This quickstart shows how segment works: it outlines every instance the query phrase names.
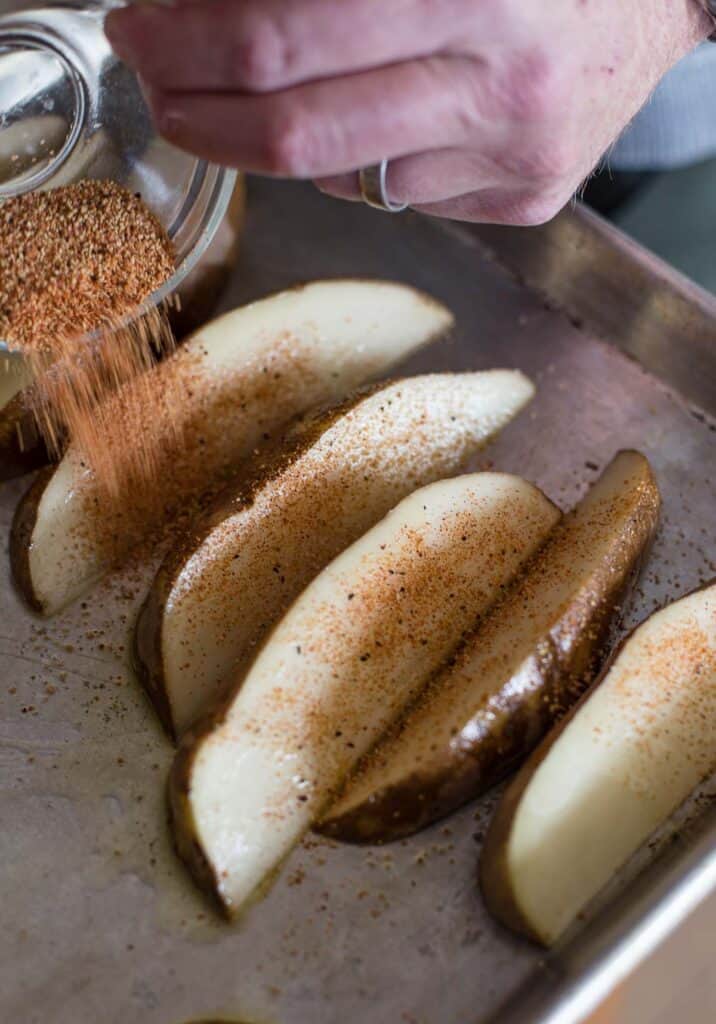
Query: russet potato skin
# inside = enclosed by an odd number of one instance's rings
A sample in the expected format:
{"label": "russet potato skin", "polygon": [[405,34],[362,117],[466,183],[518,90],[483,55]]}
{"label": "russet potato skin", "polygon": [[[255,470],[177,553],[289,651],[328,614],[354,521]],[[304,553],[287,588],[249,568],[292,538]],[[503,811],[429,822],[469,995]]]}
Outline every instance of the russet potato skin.
{"label": "russet potato skin", "polygon": [[163,580],[156,580],[140,610],[133,635],[132,662],[134,670],[165,730],[172,740],[177,739],[171,708],[164,684],[161,650],[161,633],[157,626],[161,619],[162,596],[164,588]]}
{"label": "russet potato skin", "polygon": [[259,459],[247,460],[244,471],[237,474],[240,485],[224,492],[216,501],[213,509],[200,521],[183,542],[172,550],[161,566],[139,614],[134,635],[134,663],[137,674],[170,737],[176,741],[178,736],[165,681],[162,650],[163,609],[187,560],[217,524],[230,515],[251,505],[256,493],[280,475],[321,437],[335,422],[370,395],[376,394],[390,386],[391,380],[358,389],[339,405],[316,411],[298,419],[286,436],[274,442],[263,451]]}
{"label": "russet potato skin", "polygon": [[489,827],[479,862],[478,883],[482,897],[491,915],[512,931],[544,946],[544,939],[535,931],[531,923],[523,914],[515,895],[507,860],[507,853],[512,824],[522,796],[535,772],[580,706],[581,700],[556,726],[522,767],[504,794]]}
{"label": "russet potato skin", "polygon": [[[339,803],[318,826],[316,831],[342,841],[358,844],[389,843],[413,834],[483,794],[517,767],[555,723],[595,679],[607,648],[615,615],[637,579],[659,522],[660,494],[646,459],[636,453],[623,453],[636,460],[643,478],[644,493],[629,540],[630,546],[612,572],[602,573],[600,589],[592,595],[586,594],[564,611],[547,635],[541,637],[526,668],[519,675],[518,689],[509,678],[490,701],[491,717],[489,731],[479,730],[479,738],[464,738],[481,713],[482,706],[476,707],[476,716],[455,726],[460,742],[437,746],[426,770],[420,768],[372,792],[370,796],[341,813]],[[532,562],[532,566],[549,556],[550,540]],[[410,714],[396,727],[409,736]],[[567,527],[566,520],[554,533]]]}
{"label": "russet potato skin", "polygon": [[[545,948],[553,944],[524,913],[516,896],[508,860],[508,852],[513,826],[522,799],[537,770],[585,703],[606,679],[619,656],[644,623],[630,631],[615,648],[589,688],[548,734],[525,762],[503,794],[490,824],[480,856],[478,871],[478,882],[482,897],[491,915],[510,930]],[[716,586],[716,577],[692,593],[696,594]]]}
{"label": "russet potato skin", "polygon": [[[440,770],[426,774],[416,771],[399,785],[388,787],[353,811],[338,817],[329,817],[317,827],[317,831],[334,839],[360,845],[386,844],[408,837],[447,816],[469,801],[478,797],[510,774],[550,727],[555,718],[554,704],[583,683],[577,673],[566,675],[549,652],[532,678],[532,689],[517,701],[507,699],[500,703],[500,714],[489,737],[483,740],[470,751],[457,750],[443,759]],[[605,634],[601,632],[589,644],[581,642],[576,657],[601,649]]]}
{"label": "russet potato skin", "polygon": [[326,820],[317,829],[321,833],[342,841],[359,844],[389,843],[411,835],[448,815],[469,801],[477,798],[510,774],[554,723],[556,719],[588,686],[596,671],[608,637],[614,606],[612,599],[618,600],[627,594],[637,571],[625,578],[617,593],[608,595],[595,606],[593,619],[588,628],[575,630],[569,639],[567,660],[563,649],[560,656],[552,643],[542,649],[532,675],[530,688],[517,699],[498,699],[499,710],[489,737],[483,738],[470,750],[454,750],[443,759],[441,771],[426,775],[416,772],[401,785],[388,788],[351,814]]}

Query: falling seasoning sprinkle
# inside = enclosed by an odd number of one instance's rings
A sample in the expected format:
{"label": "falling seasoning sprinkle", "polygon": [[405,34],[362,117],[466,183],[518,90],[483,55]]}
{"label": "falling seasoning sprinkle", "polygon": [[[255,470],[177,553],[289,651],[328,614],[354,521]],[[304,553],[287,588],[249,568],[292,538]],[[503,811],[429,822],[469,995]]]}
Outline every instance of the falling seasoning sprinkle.
{"label": "falling seasoning sprinkle", "polygon": [[[140,478],[151,470],[152,433],[141,423],[132,422],[132,410],[126,407],[119,418],[101,412],[103,399],[128,382],[138,380],[175,343],[163,309],[155,309],[126,323],[148,297],[170,278],[176,266],[172,245],[161,225],[139,197],[113,182],[85,180],[65,187],[13,197],[0,204],[0,338],[21,351],[36,381],[26,398],[51,455],[58,457],[68,437],[76,443],[109,492],[120,488],[117,460],[127,462],[124,475],[131,478],[130,461]],[[94,332],[95,341],[87,342],[87,335]]]}

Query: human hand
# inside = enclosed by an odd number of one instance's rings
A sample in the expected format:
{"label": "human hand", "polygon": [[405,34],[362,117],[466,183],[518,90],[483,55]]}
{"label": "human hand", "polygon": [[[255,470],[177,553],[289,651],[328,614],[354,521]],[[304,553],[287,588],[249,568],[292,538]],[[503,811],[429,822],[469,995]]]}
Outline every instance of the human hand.
{"label": "human hand", "polygon": [[642,0],[638,5],[618,0],[419,0],[177,0],[175,6],[138,5],[112,11],[105,26],[114,50],[142,76],[158,128],[173,144],[220,163],[263,174],[314,179],[325,192],[348,199],[359,198],[356,169],[390,157],[389,198],[434,214],[475,221],[534,225],[552,217],[568,200],[649,95],[661,76],[713,28],[695,0]]}

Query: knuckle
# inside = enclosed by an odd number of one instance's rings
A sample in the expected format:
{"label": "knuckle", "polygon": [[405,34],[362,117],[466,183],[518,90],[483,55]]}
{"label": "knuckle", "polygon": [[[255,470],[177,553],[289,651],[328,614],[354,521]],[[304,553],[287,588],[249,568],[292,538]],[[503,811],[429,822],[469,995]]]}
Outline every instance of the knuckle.
{"label": "knuckle", "polygon": [[264,16],[259,16],[244,20],[238,27],[239,36],[229,54],[231,78],[238,78],[242,86],[250,90],[260,92],[269,90],[280,84],[288,68],[289,58],[287,47],[277,26],[272,20]]}
{"label": "knuckle", "polygon": [[312,147],[309,128],[304,117],[300,112],[284,110],[278,112],[267,125],[264,149],[264,162],[266,169],[270,174],[289,177],[309,177]]}
{"label": "knuckle", "polygon": [[563,206],[563,201],[553,193],[539,192],[527,193],[516,198],[510,208],[510,223],[516,226],[532,227],[541,225],[553,219]]}
{"label": "knuckle", "polygon": [[512,56],[504,72],[501,88],[508,114],[515,119],[522,122],[532,122],[548,120],[560,110],[566,98],[564,88],[564,75],[559,63],[538,48]]}

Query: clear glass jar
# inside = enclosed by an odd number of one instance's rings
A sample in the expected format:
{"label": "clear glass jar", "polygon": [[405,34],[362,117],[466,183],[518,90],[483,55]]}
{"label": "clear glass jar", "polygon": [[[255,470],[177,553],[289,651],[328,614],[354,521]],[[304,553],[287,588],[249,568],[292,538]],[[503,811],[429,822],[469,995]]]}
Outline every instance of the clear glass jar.
{"label": "clear glass jar", "polygon": [[35,6],[12,4],[15,9],[7,12],[7,0],[0,0],[0,129],[0,200],[33,189],[58,187],[84,178],[113,179],[138,194],[160,219],[175,247],[178,267],[170,280],[147,300],[147,305],[156,304],[171,293],[179,293],[182,307],[175,326],[180,334],[206,321],[235,262],[243,216],[244,188],[236,173],[194,157],[170,145],[155,132],[137,77],[113,53],[103,31],[104,16],[113,4],[67,0]]}
{"label": "clear glass jar", "polygon": [[[104,17],[114,2],[63,0],[37,5],[37,0],[0,0],[0,200],[31,190],[53,188],[86,178],[112,179],[139,194],[164,225],[177,253],[177,268],[171,279],[146,300],[143,309],[156,305],[171,294],[178,294],[181,303],[170,314],[178,338],[207,321],[237,260],[244,209],[244,182],[237,174],[173,148],[155,132],[137,77],[113,53],[103,31]],[[47,455],[34,427],[22,395],[30,380],[21,355],[7,348],[0,338],[0,480],[13,478],[47,462]]]}

